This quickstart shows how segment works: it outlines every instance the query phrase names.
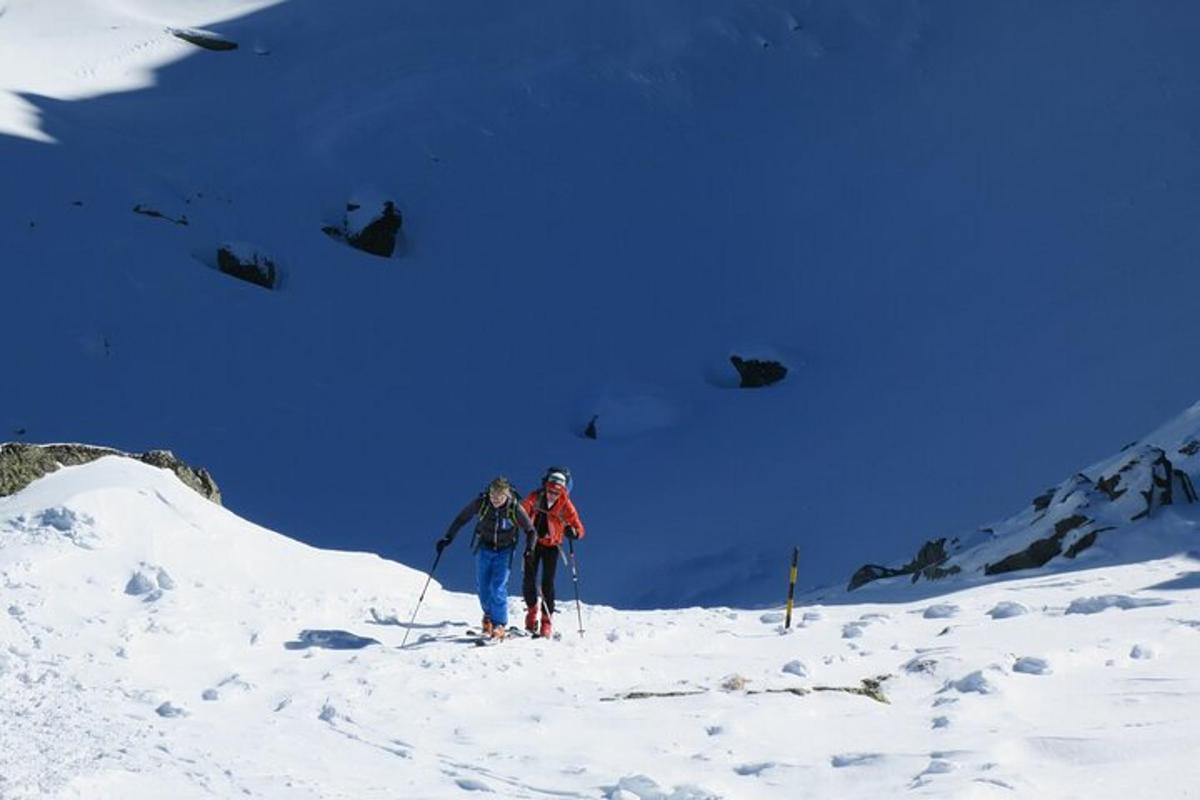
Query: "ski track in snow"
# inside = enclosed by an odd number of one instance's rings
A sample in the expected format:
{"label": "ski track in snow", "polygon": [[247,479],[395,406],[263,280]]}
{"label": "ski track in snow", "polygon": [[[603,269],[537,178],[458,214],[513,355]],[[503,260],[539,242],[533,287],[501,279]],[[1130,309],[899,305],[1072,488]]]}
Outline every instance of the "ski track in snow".
{"label": "ski track in snow", "polygon": [[[1185,746],[1200,687],[1192,666],[1200,655],[1198,590],[1172,590],[1168,606],[1141,590],[1160,572],[1185,569],[1171,560],[1074,574],[1071,581],[1019,580],[964,589],[935,603],[839,604],[799,609],[795,628],[784,632],[778,611],[722,609],[634,612],[585,605],[583,638],[573,630],[574,603],[565,603],[557,643],[518,638],[484,650],[456,641],[478,616],[474,598],[432,588],[405,649],[399,648],[423,574],[369,556],[311,550],[239,520],[154,468],[110,457],[85,467],[64,469],[0,505],[0,580],[4,593],[0,663],[0,795],[9,798],[113,796],[152,798],[169,785],[173,796],[275,796],[284,789],[298,797],[454,797],[466,792],[518,798],[591,797],[874,797],[915,789],[932,796],[955,797],[983,790],[1054,797],[1085,775],[1097,781],[1095,797],[1126,797],[1132,766],[1156,768],[1181,787],[1197,776]],[[844,691],[878,677],[886,703]],[[1063,613],[1076,602],[1097,613]],[[1004,604],[1016,592],[1026,613]]]}

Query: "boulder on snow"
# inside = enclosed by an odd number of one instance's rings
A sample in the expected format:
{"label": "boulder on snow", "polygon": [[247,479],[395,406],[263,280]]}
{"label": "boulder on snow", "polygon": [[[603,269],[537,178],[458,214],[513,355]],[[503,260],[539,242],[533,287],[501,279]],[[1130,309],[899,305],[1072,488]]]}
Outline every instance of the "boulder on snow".
{"label": "boulder on snow", "polygon": [[351,202],[346,205],[346,212],[340,225],[327,225],[321,229],[331,237],[345,242],[351,246],[370,254],[389,259],[395,252],[398,244],[401,240],[402,216],[392,199],[382,202],[382,210],[371,218],[364,218],[365,211],[361,204]]}
{"label": "boulder on snow", "polygon": [[274,261],[263,255],[254,248],[231,244],[224,244],[217,249],[217,267],[220,272],[269,290],[278,288],[280,274]]}
{"label": "boulder on snow", "polygon": [[109,448],[77,444],[63,444],[43,445],[9,442],[0,444],[0,497],[16,493],[34,481],[65,466],[78,466],[106,456],[118,456],[136,459],[152,466],[170,470],[187,486],[211,501],[221,505],[221,494],[211,475],[204,468],[194,468],[178,459],[174,454],[166,450],[155,450],[140,454],[132,454]]}
{"label": "boulder on snow", "polygon": [[740,388],[759,388],[771,385],[784,379],[788,371],[784,365],[777,361],[753,359],[744,359],[737,355],[731,355],[730,361],[738,372],[740,379]]}

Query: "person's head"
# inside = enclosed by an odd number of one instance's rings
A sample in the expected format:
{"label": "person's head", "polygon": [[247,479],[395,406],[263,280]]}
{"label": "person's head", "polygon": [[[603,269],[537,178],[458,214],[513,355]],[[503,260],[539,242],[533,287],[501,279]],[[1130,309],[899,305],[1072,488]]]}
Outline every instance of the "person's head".
{"label": "person's head", "polygon": [[557,471],[553,471],[547,474],[544,483],[544,489],[548,498],[555,499],[566,491],[567,478],[563,473]]}
{"label": "person's head", "polygon": [[489,483],[488,490],[488,497],[493,506],[499,507],[504,505],[509,498],[511,491],[511,483],[503,476],[498,476]]}

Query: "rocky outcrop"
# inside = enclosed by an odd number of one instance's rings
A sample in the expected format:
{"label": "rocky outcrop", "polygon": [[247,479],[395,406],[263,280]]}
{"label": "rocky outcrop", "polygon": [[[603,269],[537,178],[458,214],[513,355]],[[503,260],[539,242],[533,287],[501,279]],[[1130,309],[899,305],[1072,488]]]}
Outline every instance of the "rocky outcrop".
{"label": "rocky outcrop", "polygon": [[1186,472],[1178,470],[1163,448],[1145,446],[1116,470],[1099,478],[1095,484],[1110,500],[1117,501],[1132,489],[1141,502],[1134,505],[1135,511],[1129,519],[1133,521],[1151,516],[1156,509],[1179,502],[1193,503],[1197,501],[1197,495],[1190,477]]}
{"label": "rocky outcrop", "polygon": [[847,588],[852,591],[866,584],[879,579],[908,575],[912,575],[912,581],[916,582],[921,576],[929,580],[936,580],[959,572],[960,568],[956,566],[946,568],[940,567],[949,557],[946,551],[946,539],[942,538],[925,542],[911,561],[902,567],[892,568],[871,564],[859,568],[852,577]]}
{"label": "rocky outcrop", "polygon": [[731,355],[730,361],[738,372],[740,379],[740,388],[759,388],[771,385],[783,380],[786,376],[788,371],[784,365],[777,361],[753,359],[744,359],[737,355]]}
{"label": "rocky outcrop", "polygon": [[21,490],[34,481],[62,467],[81,465],[106,456],[118,456],[132,458],[153,466],[172,471],[183,483],[214,503],[221,504],[220,491],[211,475],[204,468],[194,468],[178,459],[174,454],[166,450],[154,450],[140,454],[132,454],[109,448],[77,444],[61,444],[41,445],[9,442],[0,444],[0,496],[10,495]]}
{"label": "rocky outcrop", "polygon": [[911,574],[914,582],[921,577],[937,579],[960,572],[992,576],[1044,567],[1058,557],[1073,559],[1093,547],[1101,537],[1153,516],[1160,508],[1199,500],[1190,472],[1200,451],[1195,433],[1168,447],[1133,443],[1090,475],[1080,472],[1034,498],[1030,507],[1001,524],[961,539],[928,541],[908,564],[897,568],[867,563],[852,575],[848,587],[851,591],[873,581]]}

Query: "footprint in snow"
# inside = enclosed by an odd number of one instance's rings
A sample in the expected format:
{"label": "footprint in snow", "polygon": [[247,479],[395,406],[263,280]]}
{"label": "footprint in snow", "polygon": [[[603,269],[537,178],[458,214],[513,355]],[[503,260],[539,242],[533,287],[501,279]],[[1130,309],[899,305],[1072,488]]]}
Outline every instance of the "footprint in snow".
{"label": "footprint in snow", "polygon": [[863,629],[868,623],[860,621],[855,621],[843,625],[842,632],[842,639],[860,638],[863,634]]}
{"label": "footprint in snow", "polygon": [[1052,673],[1049,663],[1046,659],[1025,656],[1018,658],[1013,666],[1013,672],[1034,675],[1046,675]]}
{"label": "footprint in snow", "polygon": [[759,763],[744,764],[733,768],[735,773],[741,776],[752,776],[757,777],[762,773],[777,766],[775,762],[763,762]]}
{"label": "footprint in snow", "polygon": [[996,693],[997,689],[986,677],[981,670],[977,670],[955,681],[947,681],[941,692],[954,691],[964,694],[968,693],[989,694]]}
{"label": "footprint in snow", "polygon": [[933,776],[945,774],[952,772],[956,769],[956,765],[949,761],[942,759],[934,758],[922,772],[915,776],[909,788],[918,788],[929,783]]}
{"label": "footprint in snow", "polygon": [[878,753],[847,753],[831,756],[830,763],[833,768],[841,768],[867,766],[879,762],[883,760],[883,755]]}
{"label": "footprint in snow", "polygon": [[795,675],[799,677],[808,677],[809,671],[805,664],[798,660],[793,660],[788,662],[782,667],[782,671],[787,674]]}
{"label": "footprint in snow", "polygon": [[646,775],[639,774],[621,778],[615,786],[605,787],[607,800],[669,800],[701,800],[720,796],[715,793],[694,785],[680,785],[671,790],[665,789]]}
{"label": "footprint in snow", "polygon": [[484,783],[476,779],[466,778],[460,778],[455,781],[460,788],[466,791],[475,791],[489,793],[494,793],[494,790]]}
{"label": "footprint in snow", "polygon": [[155,710],[157,715],[164,718],[175,718],[187,715],[186,709],[173,705],[169,700],[159,705]]}
{"label": "footprint in snow", "polygon": [[1131,649],[1130,654],[1130,659],[1141,660],[1147,660],[1155,658],[1155,652],[1151,647],[1139,644],[1135,644]]}

